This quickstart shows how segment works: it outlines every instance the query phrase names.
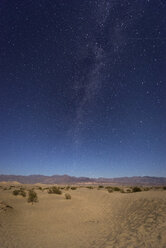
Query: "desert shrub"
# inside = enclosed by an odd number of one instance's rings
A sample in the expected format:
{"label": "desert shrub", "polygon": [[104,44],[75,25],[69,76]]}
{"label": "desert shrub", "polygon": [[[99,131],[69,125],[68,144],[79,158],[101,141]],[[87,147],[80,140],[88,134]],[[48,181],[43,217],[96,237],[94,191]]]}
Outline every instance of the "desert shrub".
{"label": "desert shrub", "polygon": [[71,199],[71,195],[68,193],[65,194],[65,199]]}
{"label": "desert shrub", "polygon": [[108,190],[109,189],[113,189],[113,187],[111,186],[107,186],[104,188]]}
{"label": "desert shrub", "polygon": [[109,188],[107,189],[109,193],[112,193],[113,192],[112,188]]}
{"label": "desert shrub", "polygon": [[113,190],[115,191],[119,191],[122,190],[118,187],[114,187]]}
{"label": "desert shrub", "polygon": [[28,200],[26,200],[30,203],[32,203],[32,206],[34,202],[38,202],[38,197],[36,192],[32,189],[30,191],[29,189],[28,196]]}
{"label": "desert shrub", "polygon": [[125,193],[124,189],[120,189],[121,194],[122,193]]}
{"label": "desert shrub", "polygon": [[27,188],[23,187],[20,187],[20,191],[25,190]]}
{"label": "desert shrub", "polygon": [[66,188],[64,187],[60,187],[61,190],[64,190]]}
{"label": "desert shrub", "polygon": [[13,195],[17,196],[18,195],[22,195],[20,196],[26,197],[26,192],[22,189],[18,190],[14,190],[13,192]]}
{"label": "desert shrub", "polygon": [[133,191],[131,189],[127,189],[126,191],[127,193],[131,193]]}
{"label": "desert shrub", "polygon": [[38,190],[42,190],[41,191],[43,190],[41,186],[38,186]]}
{"label": "desert shrub", "polygon": [[156,186],[152,188],[154,188],[154,190],[160,190],[162,188],[160,186]]}
{"label": "desert shrub", "polygon": [[[3,211],[7,211],[9,209],[13,209],[13,207],[9,205],[2,201],[0,201],[0,212]],[[0,224],[0,226],[1,226],[1,225]]]}
{"label": "desert shrub", "polygon": [[26,192],[24,190],[20,190],[19,194],[24,197],[26,197]]}
{"label": "desert shrub", "polygon": [[98,188],[99,189],[101,189],[105,187],[103,185],[99,185]]}
{"label": "desert shrub", "polygon": [[166,190],[166,186],[163,186],[163,190]]}
{"label": "desert shrub", "polygon": [[14,190],[13,193],[13,195],[17,196],[18,194],[19,196],[20,190]]}
{"label": "desert shrub", "polygon": [[45,187],[44,189],[43,187],[43,192],[45,190],[49,190],[49,187]]}
{"label": "desert shrub", "polygon": [[48,188],[48,194],[52,194],[53,193],[52,188]]}
{"label": "desert shrub", "polygon": [[146,187],[142,190],[147,191],[151,190],[149,189],[151,188]]}
{"label": "desert shrub", "polygon": [[88,186],[85,188],[92,189],[94,188],[92,186]]}
{"label": "desert shrub", "polygon": [[76,187],[71,187],[71,190],[76,190],[78,188]]}
{"label": "desert shrub", "polygon": [[55,186],[54,186],[50,188],[49,187],[48,193],[51,194],[62,194],[61,190],[59,188]]}
{"label": "desert shrub", "polygon": [[66,186],[65,189],[68,190],[70,189],[70,186]]}
{"label": "desert shrub", "polygon": [[132,188],[132,192],[141,192],[142,191],[140,187],[135,186],[135,187]]}

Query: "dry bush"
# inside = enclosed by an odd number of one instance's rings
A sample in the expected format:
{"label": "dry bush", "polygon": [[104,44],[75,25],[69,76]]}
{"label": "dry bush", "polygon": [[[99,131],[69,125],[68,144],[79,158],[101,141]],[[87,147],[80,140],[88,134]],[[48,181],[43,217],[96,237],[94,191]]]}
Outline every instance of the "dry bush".
{"label": "dry bush", "polygon": [[112,193],[113,191],[113,189],[111,188],[109,188],[107,189],[109,193]]}
{"label": "dry bush", "polygon": [[11,185],[10,187],[9,185],[9,190],[13,189],[15,187]]}
{"label": "dry bush", "polygon": [[20,190],[19,194],[24,197],[26,197],[26,192],[24,190]]}
{"label": "dry bush", "polygon": [[28,200],[26,200],[30,203],[32,203],[32,206],[34,202],[38,202],[38,197],[36,192],[32,189],[30,191],[29,189],[28,196]]}
{"label": "dry bush", "polygon": [[[4,211],[5,212],[9,209],[13,209],[13,207],[9,205],[2,201],[0,201],[0,212]],[[1,225],[0,224],[0,226],[1,226]]]}
{"label": "dry bush", "polygon": [[60,187],[61,190],[64,190],[66,188],[64,187]]}
{"label": "dry bush", "polygon": [[85,187],[89,189],[94,189],[94,187],[90,186]]}
{"label": "dry bush", "polygon": [[101,189],[105,187],[103,185],[99,185],[98,188],[99,189]]}
{"label": "dry bush", "polygon": [[18,194],[19,196],[20,190],[14,190],[13,193],[13,195],[17,196]]}
{"label": "dry bush", "polygon": [[106,186],[105,189],[113,189],[113,187],[111,186]]}
{"label": "dry bush", "polygon": [[54,186],[50,188],[49,187],[48,193],[51,194],[62,194],[62,192],[58,187]]}
{"label": "dry bush", "polygon": [[151,189],[148,187],[143,188],[144,191],[149,191]]}
{"label": "dry bush", "polygon": [[45,187],[45,189],[44,187],[42,191],[47,190],[49,190],[49,187]]}
{"label": "dry bush", "polygon": [[17,196],[18,195],[22,195],[20,196],[26,197],[26,192],[22,189],[18,190],[14,190],[13,192],[13,195]]}
{"label": "dry bush", "polygon": [[113,190],[115,191],[119,191],[122,190],[118,187],[113,187]]}
{"label": "dry bush", "polygon": [[40,186],[38,186],[37,189],[43,191],[43,188]]}
{"label": "dry bush", "polygon": [[127,189],[126,192],[127,193],[131,193],[133,191],[131,189]]}
{"label": "dry bush", "polygon": [[76,187],[71,187],[71,190],[76,190],[78,188]]}
{"label": "dry bush", "polygon": [[136,186],[132,188],[132,192],[141,192],[142,191],[140,187]]}
{"label": "dry bush", "polygon": [[65,194],[65,199],[71,199],[71,195],[68,193]]}

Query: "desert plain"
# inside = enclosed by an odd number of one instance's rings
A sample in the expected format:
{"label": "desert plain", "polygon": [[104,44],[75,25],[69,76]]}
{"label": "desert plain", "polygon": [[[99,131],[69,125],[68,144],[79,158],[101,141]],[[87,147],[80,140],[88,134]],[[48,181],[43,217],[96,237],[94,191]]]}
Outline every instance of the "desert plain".
{"label": "desert plain", "polygon": [[[0,183],[0,248],[94,248],[166,248],[166,191],[159,187],[132,193],[127,192],[125,187],[122,192],[118,191],[109,192],[105,186],[100,188],[97,186],[92,187],[80,186],[73,190],[71,188],[61,187],[62,194],[48,194],[48,185],[23,185],[15,183]],[[13,195],[13,190],[23,187],[26,192],[33,187],[38,197],[38,202],[33,204],[27,202],[28,196],[24,197],[20,195]],[[65,199],[65,193],[71,194],[71,199]]]}

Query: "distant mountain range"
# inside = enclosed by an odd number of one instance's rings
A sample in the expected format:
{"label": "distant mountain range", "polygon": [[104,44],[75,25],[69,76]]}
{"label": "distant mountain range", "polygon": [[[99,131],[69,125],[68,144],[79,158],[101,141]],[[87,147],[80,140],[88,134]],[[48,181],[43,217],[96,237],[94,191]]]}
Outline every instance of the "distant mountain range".
{"label": "distant mountain range", "polygon": [[166,177],[151,177],[147,176],[141,177],[137,176],[133,177],[129,177],[111,178],[97,178],[81,177],[77,177],[66,175],[55,175],[51,176],[37,175],[30,175],[26,176],[20,175],[0,175],[0,182],[5,181],[7,182],[12,181],[16,181],[20,183],[27,184],[43,183],[44,184],[109,184],[130,185],[166,185]]}

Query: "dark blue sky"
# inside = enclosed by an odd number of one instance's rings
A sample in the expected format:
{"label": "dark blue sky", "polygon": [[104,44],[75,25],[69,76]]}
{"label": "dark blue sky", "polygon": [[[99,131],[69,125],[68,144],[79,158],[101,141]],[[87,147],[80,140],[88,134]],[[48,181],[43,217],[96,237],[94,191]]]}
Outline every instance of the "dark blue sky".
{"label": "dark blue sky", "polygon": [[70,0],[53,0],[47,1],[17,0],[13,1],[1,0],[0,5],[0,173],[7,174],[65,174],[97,177],[102,176],[109,177],[142,175],[166,176],[166,43],[166,2],[162,0]]}

